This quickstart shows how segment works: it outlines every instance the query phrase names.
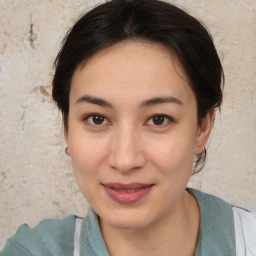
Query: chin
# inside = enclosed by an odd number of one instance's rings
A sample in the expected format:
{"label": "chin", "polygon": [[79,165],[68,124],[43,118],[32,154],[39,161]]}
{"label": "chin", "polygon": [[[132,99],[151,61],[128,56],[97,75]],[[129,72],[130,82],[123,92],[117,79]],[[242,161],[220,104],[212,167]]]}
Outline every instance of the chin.
{"label": "chin", "polygon": [[131,209],[127,210],[127,209],[118,210],[116,211],[112,209],[110,214],[102,213],[102,216],[104,216],[104,218],[100,218],[102,223],[103,222],[109,226],[114,227],[112,228],[131,230],[136,230],[145,228],[150,225],[150,223],[154,221],[152,219],[151,221],[151,216],[149,216],[148,211],[144,211],[141,209]]}
{"label": "chin", "polygon": [[110,226],[117,229],[128,230],[137,230],[146,228],[148,226],[144,219],[144,221],[134,220],[135,219],[130,220],[126,219],[127,220],[121,220],[115,221],[117,220],[113,220],[107,221],[106,219],[105,223]]}

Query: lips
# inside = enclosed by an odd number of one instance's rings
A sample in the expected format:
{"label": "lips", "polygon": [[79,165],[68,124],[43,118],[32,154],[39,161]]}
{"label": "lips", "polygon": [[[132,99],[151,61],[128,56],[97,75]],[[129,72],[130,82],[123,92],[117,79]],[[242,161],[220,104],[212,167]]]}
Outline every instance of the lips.
{"label": "lips", "polygon": [[106,184],[102,184],[104,188],[107,195],[113,200],[121,204],[130,204],[134,203],[138,201],[147,195],[151,190],[154,185],[154,184],[131,183],[130,184],[112,183],[108,183]]}

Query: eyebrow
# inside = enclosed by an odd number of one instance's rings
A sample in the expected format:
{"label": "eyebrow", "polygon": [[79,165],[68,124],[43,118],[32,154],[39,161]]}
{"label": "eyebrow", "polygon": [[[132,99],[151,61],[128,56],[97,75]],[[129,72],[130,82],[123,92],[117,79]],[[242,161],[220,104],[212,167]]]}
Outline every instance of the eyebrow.
{"label": "eyebrow", "polygon": [[169,103],[174,103],[179,105],[183,105],[182,101],[174,97],[156,97],[143,101],[141,105],[139,106],[142,108],[151,106],[160,104]]}
{"label": "eyebrow", "polygon": [[86,102],[89,103],[97,105],[104,107],[109,107],[113,108],[113,105],[105,100],[100,98],[99,98],[85,95],[81,97],[77,100],[76,100],[75,104],[82,103]]}
{"label": "eyebrow", "polygon": [[[182,101],[174,97],[155,97],[144,101],[140,104],[140,108],[143,108],[152,106],[160,104],[170,103],[174,103],[179,105],[183,105]],[[77,99],[75,103],[75,104],[84,103],[89,103],[97,105],[104,107],[108,107],[113,108],[113,105],[109,102],[101,98],[94,97],[86,95],[85,95]]]}

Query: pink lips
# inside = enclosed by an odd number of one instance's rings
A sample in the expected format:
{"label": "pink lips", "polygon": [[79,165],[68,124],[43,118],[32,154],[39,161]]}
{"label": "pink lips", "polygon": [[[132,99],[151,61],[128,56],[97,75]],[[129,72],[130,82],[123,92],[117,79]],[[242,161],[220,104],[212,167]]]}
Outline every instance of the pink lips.
{"label": "pink lips", "polygon": [[133,183],[129,184],[113,183],[108,183],[106,184],[102,184],[108,196],[113,200],[119,203],[124,204],[130,204],[138,201],[149,193],[153,186],[153,184],[149,184]]}

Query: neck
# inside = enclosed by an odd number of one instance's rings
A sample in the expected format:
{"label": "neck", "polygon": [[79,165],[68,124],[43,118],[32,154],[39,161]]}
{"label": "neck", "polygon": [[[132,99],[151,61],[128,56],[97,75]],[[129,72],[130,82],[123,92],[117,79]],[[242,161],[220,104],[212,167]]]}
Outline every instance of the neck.
{"label": "neck", "polygon": [[186,191],[185,191],[172,213],[164,217],[159,221],[143,229],[137,230],[127,230],[114,228],[106,224],[100,220],[101,231],[109,252],[111,256],[117,256],[121,254],[122,256],[135,255],[133,256],[142,255],[146,255],[153,256],[158,255],[167,256],[194,256],[199,228],[200,216],[199,208],[195,198]]}

